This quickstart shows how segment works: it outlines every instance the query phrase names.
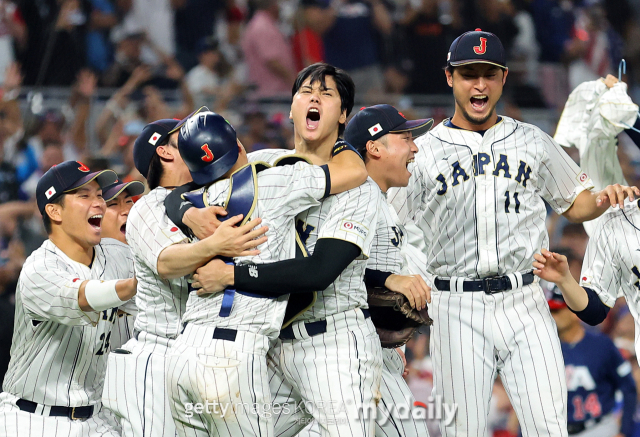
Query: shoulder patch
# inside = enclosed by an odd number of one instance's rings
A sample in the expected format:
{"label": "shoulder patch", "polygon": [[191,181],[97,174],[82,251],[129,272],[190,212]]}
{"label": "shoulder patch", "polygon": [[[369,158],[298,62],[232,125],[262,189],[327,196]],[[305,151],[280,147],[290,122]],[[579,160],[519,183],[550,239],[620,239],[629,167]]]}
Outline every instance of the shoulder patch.
{"label": "shoulder patch", "polygon": [[350,232],[358,235],[362,237],[362,238],[366,238],[368,234],[368,228],[360,223],[352,220],[342,219],[339,229],[343,231]]}

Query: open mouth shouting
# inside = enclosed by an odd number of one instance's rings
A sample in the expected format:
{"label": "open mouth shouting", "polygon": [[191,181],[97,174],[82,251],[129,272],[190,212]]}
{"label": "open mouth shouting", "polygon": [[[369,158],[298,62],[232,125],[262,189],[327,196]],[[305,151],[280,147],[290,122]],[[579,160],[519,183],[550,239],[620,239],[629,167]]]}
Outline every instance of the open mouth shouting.
{"label": "open mouth shouting", "polygon": [[478,94],[480,95],[475,95],[470,98],[470,102],[474,110],[478,112],[483,112],[486,107],[488,103],[488,96],[485,94]]}
{"label": "open mouth shouting", "polygon": [[95,230],[100,231],[101,227],[101,222],[103,218],[103,214],[98,214],[90,217],[88,220],[89,223]]}
{"label": "open mouth shouting", "polygon": [[120,228],[120,232],[124,235],[126,235],[126,223],[124,223]]}
{"label": "open mouth shouting", "polygon": [[317,129],[319,124],[320,118],[320,113],[318,109],[319,108],[309,108],[306,118],[306,123],[307,129],[312,130],[313,130]]}

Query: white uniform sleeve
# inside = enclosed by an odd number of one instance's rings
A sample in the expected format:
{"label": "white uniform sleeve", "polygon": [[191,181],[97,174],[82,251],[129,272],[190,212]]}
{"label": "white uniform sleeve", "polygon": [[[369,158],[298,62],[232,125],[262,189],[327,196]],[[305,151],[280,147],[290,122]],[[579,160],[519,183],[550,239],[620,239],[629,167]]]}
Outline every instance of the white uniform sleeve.
{"label": "white uniform sleeve", "polygon": [[333,196],[330,211],[318,234],[318,239],[325,238],[339,239],[353,243],[361,249],[363,257],[367,258],[370,252],[377,225],[379,189],[375,183],[369,180],[362,185],[354,189]]}
{"label": "white uniform sleeve", "polygon": [[[152,207],[148,204],[143,204],[136,214],[130,214],[127,224],[127,239],[135,256],[141,260],[152,270],[154,274],[159,276],[157,268],[157,264],[160,253],[166,248],[174,244],[188,242],[188,238],[180,230],[166,215],[160,207],[156,208]],[[163,204],[160,205],[164,208]]]}
{"label": "white uniform sleeve", "polygon": [[386,199],[382,196],[379,196],[380,205],[378,211],[378,220],[376,229],[369,258],[367,262],[367,269],[376,270],[396,274],[400,274],[402,268],[403,262],[401,254],[401,249],[405,235],[402,227],[396,223],[390,210],[391,206],[386,203]]}
{"label": "white uniform sleeve", "polygon": [[85,312],[80,309],[78,301],[78,294],[80,286],[85,279],[81,279],[73,271],[65,269],[63,263],[54,257],[47,257],[42,262],[32,263],[24,266],[19,279],[18,288],[26,314],[34,320],[45,321],[52,321],[60,324],[73,326],[82,325],[91,325],[97,323],[100,315],[98,312]]}
{"label": "white uniform sleeve", "polygon": [[568,155],[562,150],[561,146],[545,133],[536,129],[534,132],[537,136],[536,141],[539,142],[544,149],[544,154],[539,171],[541,195],[558,214],[562,214],[569,209],[577,197],[582,191],[592,189],[593,185],[592,181]]}
{"label": "white uniform sleeve", "polygon": [[580,285],[586,287],[593,289],[598,295],[603,303],[610,307],[614,306],[616,299],[621,295],[621,280],[622,276],[620,258],[617,249],[617,242],[612,228],[610,227],[616,222],[613,220],[602,220],[599,224],[589,241],[584,259],[581,275]]}
{"label": "white uniform sleeve", "polygon": [[274,210],[281,211],[281,215],[286,215],[292,217],[318,204],[325,196],[329,194],[330,188],[326,173],[321,167],[298,161],[297,164],[271,168],[259,173],[259,189],[262,194],[258,196],[265,202],[265,210]]}

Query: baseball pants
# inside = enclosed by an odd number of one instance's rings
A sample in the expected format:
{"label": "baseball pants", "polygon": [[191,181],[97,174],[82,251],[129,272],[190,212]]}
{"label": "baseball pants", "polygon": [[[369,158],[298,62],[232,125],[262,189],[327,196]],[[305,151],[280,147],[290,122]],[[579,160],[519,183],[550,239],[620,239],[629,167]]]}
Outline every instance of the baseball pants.
{"label": "baseball pants", "polygon": [[557,332],[542,290],[538,282],[520,288],[492,294],[482,292],[442,291],[433,288],[430,314],[434,321],[431,334],[430,351],[433,360],[434,382],[433,397],[436,403],[457,407],[457,411],[450,423],[439,421],[443,437],[487,436],[487,420],[493,384],[498,372],[517,415],[524,436],[567,436],[567,394],[563,359]]}
{"label": "baseball pants", "polygon": [[[375,437],[429,437],[429,433],[424,419],[414,418],[411,414],[414,409],[419,407],[414,406],[415,399],[402,375],[404,371],[404,363],[396,350],[383,348],[383,363],[380,390],[382,397],[379,403],[376,419],[375,432]],[[315,421],[299,433],[298,437],[320,437],[319,425]],[[408,411],[408,417],[393,408],[402,405],[402,411]]]}
{"label": "baseball pants", "polygon": [[321,436],[338,436],[371,437],[375,432],[375,420],[377,404],[380,398],[380,383],[382,363],[382,349],[375,328],[370,319],[365,317],[360,308],[329,316],[326,320],[326,332],[312,336],[308,334],[304,322],[293,323],[294,340],[278,340],[268,354],[269,382],[273,399],[275,436],[294,436],[314,420],[318,423]]}
{"label": "baseball pants", "polygon": [[113,412],[121,424],[123,437],[175,437],[176,431],[172,417],[165,385],[166,354],[173,340],[157,336],[141,331],[137,338],[132,338],[120,349],[109,353],[103,396],[104,406]]}
{"label": "baseball pants", "polygon": [[72,420],[66,417],[47,416],[39,413],[31,413],[20,410],[16,403],[19,398],[3,391],[0,395],[0,435],[12,437],[120,437],[120,428],[114,416],[99,403],[94,406],[94,411],[98,410],[91,418],[84,420]]}
{"label": "baseball pants", "polygon": [[265,336],[244,331],[225,330],[211,326],[189,324],[176,341],[170,352],[166,377],[168,393],[171,400],[171,410],[179,435],[185,437],[223,436],[227,437],[248,436],[274,437],[271,398],[267,376],[266,354],[269,347],[269,339]]}

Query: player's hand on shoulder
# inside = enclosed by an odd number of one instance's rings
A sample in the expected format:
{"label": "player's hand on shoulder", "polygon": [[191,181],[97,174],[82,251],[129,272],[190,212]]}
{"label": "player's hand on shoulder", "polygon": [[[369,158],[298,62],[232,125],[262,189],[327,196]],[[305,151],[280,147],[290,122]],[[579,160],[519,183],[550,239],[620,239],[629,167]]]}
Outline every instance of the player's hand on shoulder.
{"label": "player's hand on shoulder", "polygon": [[533,273],[542,279],[557,284],[564,282],[571,277],[567,257],[561,254],[555,253],[543,248],[540,254],[534,254],[534,260],[533,265],[534,269]]}
{"label": "player's hand on shoulder", "polygon": [[409,301],[412,308],[416,308],[419,310],[425,308],[427,303],[431,303],[431,289],[420,275],[399,275],[391,274],[385,282],[385,287],[390,290],[404,295]]}
{"label": "player's hand on shoulder", "polygon": [[197,295],[202,296],[223,291],[226,287],[234,284],[234,266],[230,265],[219,259],[212,259],[208,263],[197,269],[192,278],[192,287],[197,290]]}
{"label": "player's hand on shoulder", "polygon": [[185,214],[183,218],[183,223],[191,229],[193,233],[198,239],[203,240],[212,235],[221,224],[221,223],[217,216],[226,216],[227,214],[226,210],[219,206],[212,206],[205,208],[190,208]]}
{"label": "player's hand on shoulder", "polygon": [[254,256],[261,252],[255,248],[268,240],[264,234],[269,230],[267,226],[256,228],[263,221],[259,218],[254,219],[241,226],[235,226],[242,221],[243,215],[237,215],[223,222],[217,229],[213,235],[204,240],[209,242],[217,255],[231,258],[241,256]]}
{"label": "player's hand on shoulder", "polygon": [[598,207],[604,205],[608,202],[611,207],[619,206],[621,209],[624,205],[624,200],[628,197],[632,202],[635,199],[634,194],[640,197],[640,189],[634,186],[628,186],[617,184],[606,186],[604,189],[597,193],[596,203]]}

